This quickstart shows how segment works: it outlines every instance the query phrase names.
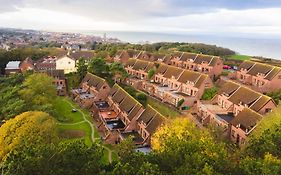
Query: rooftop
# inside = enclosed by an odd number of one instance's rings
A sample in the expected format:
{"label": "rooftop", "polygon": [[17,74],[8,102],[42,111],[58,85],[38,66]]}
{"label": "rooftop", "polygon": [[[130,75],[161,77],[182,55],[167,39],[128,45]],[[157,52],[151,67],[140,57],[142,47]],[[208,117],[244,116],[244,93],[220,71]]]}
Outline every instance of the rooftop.
{"label": "rooftop", "polygon": [[5,69],[19,69],[20,61],[9,61],[8,64],[7,64]]}

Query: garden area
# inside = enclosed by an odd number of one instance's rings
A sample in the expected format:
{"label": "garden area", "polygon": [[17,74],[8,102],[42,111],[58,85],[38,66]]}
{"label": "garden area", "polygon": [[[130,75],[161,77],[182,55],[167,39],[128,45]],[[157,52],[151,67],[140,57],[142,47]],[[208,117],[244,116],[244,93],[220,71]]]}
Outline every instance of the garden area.
{"label": "garden area", "polygon": [[173,109],[167,105],[162,103],[155,99],[152,99],[154,98],[148,96],[147,103],[155,109],[164,116],[168,118],[174,118],[180,116],[181,114],[177,111]]}

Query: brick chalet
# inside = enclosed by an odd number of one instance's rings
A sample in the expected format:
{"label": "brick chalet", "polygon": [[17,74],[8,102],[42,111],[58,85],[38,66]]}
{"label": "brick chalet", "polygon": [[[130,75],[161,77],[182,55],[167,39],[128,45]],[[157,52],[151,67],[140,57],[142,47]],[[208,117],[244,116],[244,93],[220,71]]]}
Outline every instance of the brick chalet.
{"label": "brick chalet", "polygon": [[267,113],[272,111],[276,106],[275,102],[269,97],[246,87],[238,84],[232,81],[226,81],[223,85],[217,95],[213,98],[211,102],[206,103],[202,102],[198,103],[198,115],[200,119],[203,124],[208,124],[212,123],[222,127],[227,131],[229,135],[231,140],[235,141],[239,145],[244,144],[246,138],[256,126],[259,120]]}
{"label": "brick chalet", "polygon": [[109,85],[106,83],[105,79],[99,77],[93,74],[89,73],[88,72],[80,84],[80,88],[71,90],[71,94],[73,99],[82,107],[87,108],[91,108],[94,104],[94,102],[103,101],[106,99],[109,93],[110,89]]}
{"label": "brick chalet", "polygon": [[262,93],[265,93],[274,91],[280,89],[281,81],[281,68],[278,67],[265,64],[251,61],[244,61],[239,67],[236,73],[236,78],[239,82],[249,86],[253,89]]}
{"label": "brick chalet", "polygon": [[[197,72],[191,71],[161,63],[157,65],[152,62],[135,59],[129,59],[125,67],[126,71],[131,75],[125,82],[140,90],[145,91],[150,95],[154,96],[162,101],[170,104],[176,106],[178,106],[179,101],[184,100],[182,106],[193,106],[196,101],[200,99],[203,94],[205,87],[212,87],[212,82],[208,76],[204,74]],[[148,72],[153,69],[156,71],[154,75],[150,80],[148,77]]]}

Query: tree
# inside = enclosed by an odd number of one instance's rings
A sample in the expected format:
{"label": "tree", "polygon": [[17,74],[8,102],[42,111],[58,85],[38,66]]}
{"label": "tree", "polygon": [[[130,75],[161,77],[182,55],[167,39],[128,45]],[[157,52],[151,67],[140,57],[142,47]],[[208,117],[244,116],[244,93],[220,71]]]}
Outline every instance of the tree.
{"label": "tree", "polygon": [[6,119],[6,120],[11,118],[27,110],[26,109],[25,101],[21,99],[18,93],[23,88],[21,85],[24,80],[25,76],[22,74],[16,74],[11,76],[7,77],[0,78],[0,111],[1,117],[0,115],[0,120]]}
{"label": "tree", "polygon": [[202,97],[202,100],[210,100],[217,94],[218,90],[218,88],[216,87],[211,87],[213,88],[209,88],[205,89]]}
{"label": "tree", "polygon": [[108,66],[103,58],[95,58],[90,61],[88,71],[98,76],[105,78],[109,77],[109,66]]}
{"label": "tree", "polygon": [[275,175],[280,175],[281,173],[281,159],[279,159],[275,157],[268,153],[266,154],[265,154],[264,158],[257,158],[247,157],[243,159],[242,160],[239,164],[240,172],[240,174],[251,175],[268,175],[266,174]]}
{"label": "tree", "polygon": [[206,131],[198,130],[194,125],[190,123],[188,119],[184,119],[180,118],[169,122],[165,125],[158,129],[152,138],[152,147],[156,154],[155,158],[158,165],[160,169],[166,173],[171,174],[228,174],[231,172],[232,166],[231,162],[229,161],[229,157],[225,148],[224,144],[215,142],[212,138]]}
{"label": "tree", "polygon": [[147,95],[141,92],[137,93],[136,94],[136,100],[140,102],[142,105],[146,106],[147,104]]}
{"label": "tree", "polygon": [[87,70],[88,66],[86,64],[85,58],[84,60],[83,58],[79,60],[77,64],[77,74],[79,75],[80,81],[84,78],[87,73]]}
{"label": "tree", "polygon": [[148,72],[148,79],[151,79],[154,75],[156,71],[154,70],[156,69],[150,69]]}
{"label": "tree", "polygon": [[178,100],[177,106],[178,108],[181,107],[181,106],[184,102],[186,100],[182,99],[179,101]]}
{"label": "tree", "polygon": [[43,112],[26,112],[19,115],[14,118],[9,120],[4,124],[0,128],[0,160],[4,160],[11,151],[19,151],[25,147],[28,147],[32,145],[55,142],[57,140],[57,136],[55,120],[48,114]]}
{"label": "tree", "polygon": [[29,110],[37,110],[49,112],[52,111],[52,104],[54,100],[56,97],[56,90],[54,85],[53,84],[53,78],[50,77],[45,74],[40,73],[36,73],[27,77],[23,84],[24,87],[19,93],[28,106]]}
{"label": "tree", "polygon": [[120,79],[121,81],[128,77],[128,74],[124,67],[122,63],[118,62],[113,62],[115,63],[110,64],[109,68],[111,76],[112,77],[114,78],[112,79]]}
{"label": "tree", "polygon": [[63,141],[57,144],[37,145],[31,147],[27,147],[18,152],[13,151],[2,164],[3,171],[6,174],[20,175],[25,174],[38,174],[68,175],[74,175],[81,174],[86,175],[95,174],[99,174],[104,166],[101,160],[103,153],[102,148],[95,144],[89,147],[81,140],[71,140],[69,141]]}

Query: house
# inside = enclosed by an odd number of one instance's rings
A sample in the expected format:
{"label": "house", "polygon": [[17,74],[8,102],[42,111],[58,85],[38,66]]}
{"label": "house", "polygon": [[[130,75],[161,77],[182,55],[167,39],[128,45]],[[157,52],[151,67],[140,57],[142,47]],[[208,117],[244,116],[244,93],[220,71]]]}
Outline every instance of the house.
{"label": "house", "polygon": [[152,54],[151,59],[152,60],[159,63],[164,63],[170,65],[171,65],[171,55],[165,54],[167,55],[163,54],[155,53],[156,54]]}
{"label": "house", "polygon": [[[237,121],[240,121],[240,117],[248,116],[242,120],[245,121],[249,121],[256,117],[256,113],[263,116],[274,109],[276,105],[272,98],[257,92],[249,88],[236,83],[232,81],[226,81],[223,85],[217,95],[209,102],[198,102],[197,107],[197,114],[200,120],[204,124],[214,124],[221,127],[226,131],[229,131],[229,128],[232,127],[232,123],[237,124]],[[241,127],[253,127],[245,123],[241,123]],[[249,116],[245,115],[246,111],[248,114],[252,114],[255,116],[247,115]],[[245,131],[245,132],[249,132],[249,128]],[[239,125],[233,125],[237,128]]]}
{"label": "house", "polygon": [[53,83],[56,87],[57,93],[57,95],[62,96],[68,95],[67,94],[67,80],[64,74],[64,71],[62,70],[42,70],[38,72],[44,73],[51,77],[53,77],[54,80]]}
{"label": "house", "polygon": [[129,136],[133,136],[134,140],[137,145],[149,145],[150,140],[150,136],[155,132],[156,128],[159,127],[162,122],[162,116],[154,110],[150,107],[145,108],[122,88],[116,83],[112,88],[106,101],[96,103],[95,109],[98,114],[99,118],[96,118],[95,120],[98,126],[98,130],[102,133],[103,140],[107,143],[113,144],[114,143],[118,143]]}
{"label": "house", "polygon": [[139,56],[141,52],[134,50],[120,50],[122,51],[118,51],[114,57],[114,59],[113,57],[114,62],[118,62],[125,63],[131,58],[137,58],[138,56],[138,54]]}
{"label": "house", "polygon": [[29,58],[27,58],[20,63],[20,67],[22,73],[23,72],[30,70],[34,70],[35,66],[34,68],[34,63],[32,59],[28,57]]}
{"label": "house", "polygon": [[127,138],[129,137],[127,136],[133,136],[134,140],[137,145],[150,145],[151,140],[151,136],[156,132],[157,128],[162,125],[165,120],[164,116],[163,116],[157,111],[149,105],[148,105],[145,110],[137,119],[137,129],[134,131],[120,133],[120,139],[123,140]]}
{"label": "house", "polygon": [[56,63],[57,57],[55,56],[46,56],[48,57],[44,57],[40,59],[34,63],[35,69],[35,70],[39,71],[48,70],[56,70]]}
{"label": "house", "polygon": [[6,66],[5,70],[5,74],[8,75],[12,74],[19,73],[21,72],[20,65],[20,61],[9,61]]}
{"label": "house", "polygon": [[109,93],[110,89],[110,88],[108,84],[105,79],[99,77],[93,74],[89,73],[88,72],[82,81],[79,88],[77,89],[72,89],[71,92],[72,98],[81,106],[85,108],[91,108],[92,106],[95,102],[104,101],[107,97]]}
{"label": "house", "polygon": [[190,53],[186,52],[177,52],[171,55],[171,65],[172,65],[186,69],[196,71],[207,74],[209,75],[211,79],[213,79],[221,74],[223,70],[223,63],[220,57],[207,55]]}
{"label": "house", "polygon": [[157,98],[166,103],[172,104],[177,107],[184,106],[193,106],[196,102],[196,101],[200,99],[203,94],[205,87],[212,87],[212,82],[208,76],[204,74],[197,72],[182,69],[177,67],[171,66],[164,64],[160,64],[151,80],[147,81],[143,81],[142,86],[142,90]]}
{"label": "house", "polygon": [[67,74],[72,72],[76,72],[77,71],[76,64],[76,60],[70,56],[69,55],[66,55],[62,56],[56,59],[55,63],[57,71],[58,70],[64,70],[64,73]]}
{"label": "house", "polygon": [[237,145],[241,145],[245,144],[246,139],[251,133],[255,128],[260,120],[261,120],[263,116],[255,111],[248,108],[244,108],[234,119],[230,121],[230,130],[229,128],[230,135],[230,140],[237,144]]}
{"label": "house", "polygon": [[281,79],[281,68],[278,67],[265,64],[251,61],[244,61],[244,62],[240,64],[236,73],[236,78],[239,82],[249,86],[251,88],[262,93],[266,93],[274,91],[280,89]]}

